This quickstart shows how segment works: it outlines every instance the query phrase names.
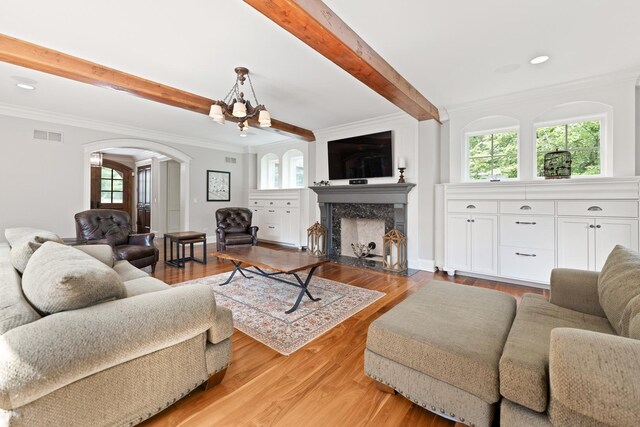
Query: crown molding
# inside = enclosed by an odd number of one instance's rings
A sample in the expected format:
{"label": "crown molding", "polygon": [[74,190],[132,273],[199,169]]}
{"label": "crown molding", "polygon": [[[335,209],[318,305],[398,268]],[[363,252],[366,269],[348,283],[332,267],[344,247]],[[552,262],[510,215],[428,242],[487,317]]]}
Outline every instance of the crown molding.
{"label": "crown molding", "polygon": [[522,102],[523,97],[529,99],[533,99],[580,89],[598,87],[609,86],[621,84],[631,84],[636,85],[640,84],[640,70],[624,70],[624,71],[602,75],[595,76],[526,90],[469,102],[466,103],[456,104],[446,107],[449,116],[453,114],[476,108],[484,107],[484,108],[511,104],[518,102]]}
{"label": "crown molding", "polygon": [[418,121],[406,113],[402,112],[399,112],[390,114],[339,125],[321,129],[314,130],[314,134],[317,136],[325,136],[337,133],[342,133],[351,131],[366,127],[378,127],[386,125],[391,125],[399,121],[405,121],[409,123],[413,123],[417,125]]}
{"label": "crown molding", "polygon": [[138,138],[147,139],[159,142],[193,146],[236,153],[244,153],[247,147],[209,141],[205,139],[190,137],[164,132],[124,125],[115,123],[84,118],[79,116],[70,115],[25,107],[0,103],[0,115],[48,122],[106,132]]}

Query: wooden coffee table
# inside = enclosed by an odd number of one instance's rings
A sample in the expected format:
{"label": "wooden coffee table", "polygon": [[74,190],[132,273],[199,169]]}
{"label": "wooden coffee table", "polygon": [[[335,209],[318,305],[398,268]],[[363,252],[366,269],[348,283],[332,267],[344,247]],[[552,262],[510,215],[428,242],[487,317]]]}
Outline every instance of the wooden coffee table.
{"label": "wooden coffee table", "polygon": [[[229,260],[234,264],[235,268],[228,279],[218,286],[223,286],[231,282],[237,271],[245,278],[252,278],[252,276],[247,276],[245,272],[269,278],[301,289],[294,305],[284,313],[289,314],[296,311],[305,293],[313,301],[319,301],[321,298],[315,298],[309,293],[308,286],[317,267],[328,262],[327,259],[310,256],[304,253],[274,250],[256,246],[229,249],[215,253],[216,257]],[[297,283],[276,276],[285,274],[291,275],[296,279]],[[297,273],[310,269],[307,277],[304,282]],[[267,272],[262,269],[275,270],[272,272]],[[248,270],[251,266],[254,270]]]}

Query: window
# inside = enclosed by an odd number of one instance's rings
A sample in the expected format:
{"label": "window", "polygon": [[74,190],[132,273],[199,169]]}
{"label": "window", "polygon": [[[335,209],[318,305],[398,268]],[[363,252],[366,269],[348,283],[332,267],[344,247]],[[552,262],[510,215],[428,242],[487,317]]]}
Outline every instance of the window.
{"label": "window", "polygon": [[518,177],[518,132],[514,130],[508,131],[470,135],[467,137],[468,171],[468,180],[472,181],[496,179],[514,179]]}
{"label": "window", "polygon": [[101,203],[124,203],[124,178],[122,173],[114,169],[106,167],[101,167],[101,183],[100,187],[101,191],[100,198]]}
{"label": "window", "polygon": [[302,151],[295,149],[290,149],[283,156],[283,188],[302,188],[304,185],[304,155]]}
{"label": "window", "polygon": [[261,175],[260,180],[262,189],[276,189],[280,188],[280,164],[278,156],[272,153],[269,153],[262,157],[261,162]]}
{"label": "window", "polygon": [[570,152],[572,160],[571,174],[575,176],[587,176],[600,175],[602,171],[601,164],[601,149],[600,144],[601,138],[602,120],[592,120],[576,122],[569,122],[552,126],[540,127],[536,129],[537,171],[537,176],[543,176],[544,155],[549,152],[559,150],[566,150]]}

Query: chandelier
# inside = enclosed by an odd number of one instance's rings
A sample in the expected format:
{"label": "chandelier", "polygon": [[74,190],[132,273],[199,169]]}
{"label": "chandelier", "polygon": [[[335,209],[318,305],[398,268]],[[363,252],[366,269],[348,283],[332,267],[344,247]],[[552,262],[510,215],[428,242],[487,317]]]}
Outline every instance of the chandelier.
{"label": "chandelier", "polygon": [[91,167],[102,167],[103,163],[103,153],[99,152],[93,152],[91,153],[90,154],[90,159],[89,157]]}
{"label": "chandelier", "polygon": [[[248,120],[258,116],[258,120],[260,127],[271,127],[271,121],[270,114],[263,105],[258,102],[249,74],[249,70],[244,67],[235,67],[236,82],[224,99],[220,101],[216,101],[211,107],[209,115],[216,123],[225,124],[225,117],[237,122],[242,134],[248,127]],[[241,89],[247,79],[256,105],[254,107],[249,100],[245,100],[244,95]]]}

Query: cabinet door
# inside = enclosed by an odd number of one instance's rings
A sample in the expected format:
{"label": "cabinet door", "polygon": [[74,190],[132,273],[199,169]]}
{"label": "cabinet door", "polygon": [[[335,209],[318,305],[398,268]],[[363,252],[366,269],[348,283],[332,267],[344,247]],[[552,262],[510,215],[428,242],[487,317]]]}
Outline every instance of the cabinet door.
{"label": "cabinet door", "polygon": [[595,220],[596,231],[595,236],[595,270],[600,271],[612,249],[617,245],[621,245],[634,250],[638,251],[638,220],[630,219],[599,219]]}
{"label": "cabinet door", "polygon": [[256,226],[259,227],[258,234],[258,238],[260,238],[261,231],[262,233],[263,231],[263,213],[262,215],[263,208],[255,207],[251,208],[250,208],[252,212],[252,226]]}
{"label": "cabinet door", "polygon": [[588,218],[576,218],[557,218],[557,246],[558,268],[569,268],[587,270],[593,270],[595,263],[595,220]]}
{"label": "cabinet door", "polygon": [[299,209],[295,208],[284,208],[283,221],[287,222],[286,240],[284,241],[287,243],[293,244],[297,246],[301,246],[300,241],[300,213]]}
{"label": "cabinet door", "polygon": [[457,215],[455,214],[448,215],[447,234],[447,257],[445,269],[456,270],[471,271],[471,216],[464,214]]}
{"label": "cabinet door", "polygon": [[498,250],[497,237],[498,234],[497,229],[498,220],[496,215],[474,215],[471,219],[471,266],[474,273],[497,275],[497,254]]}

